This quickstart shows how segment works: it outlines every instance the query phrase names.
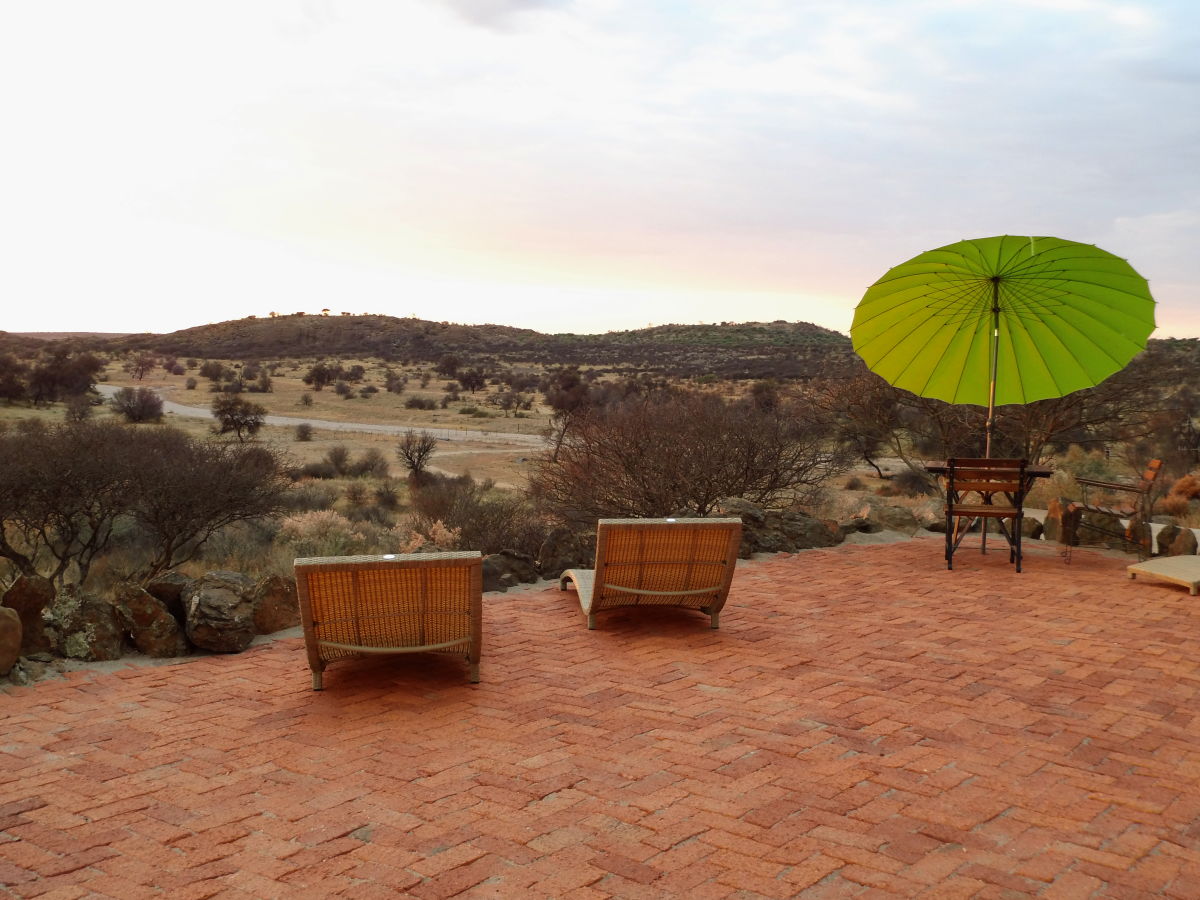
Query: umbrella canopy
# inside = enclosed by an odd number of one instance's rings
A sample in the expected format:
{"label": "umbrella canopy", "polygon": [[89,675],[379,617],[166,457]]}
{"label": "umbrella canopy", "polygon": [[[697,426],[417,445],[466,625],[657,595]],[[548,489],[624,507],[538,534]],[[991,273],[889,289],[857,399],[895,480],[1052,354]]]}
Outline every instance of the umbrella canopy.
{"label": "umbrella canopy", "polygon": [[895,386],[925,397],[988,407],[988,456],[996,406],[1059,397],[1097,384],[1124,367],[1143,348],[1154,327],[1154,304],[1147,282],[1126,261],[1097,247],[1052,237],[1000,236],[963,241],[929,251],[893,268],[869,288],[856,309],[851,331],[852,345],[871,370]]}

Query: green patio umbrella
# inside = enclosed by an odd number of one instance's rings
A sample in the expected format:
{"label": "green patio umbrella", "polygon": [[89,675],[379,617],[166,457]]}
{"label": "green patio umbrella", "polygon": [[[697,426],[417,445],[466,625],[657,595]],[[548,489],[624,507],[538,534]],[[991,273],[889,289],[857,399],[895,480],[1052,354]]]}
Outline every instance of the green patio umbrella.
{"label": "green patio umbrella", "polygon": [[871,370],[895,386],[924,397],[987,407],[986,454],[990,458],[995,406],[1059,397],[1097,384],[1124,367],[1145,345],[1154,328],[1154,302],[1147,283],[1126,261],[1097,247],[1052,237],[998,236],[959,242],[921,254],[893,268],[868,289],[856,309],[851,329],[852,345]]}

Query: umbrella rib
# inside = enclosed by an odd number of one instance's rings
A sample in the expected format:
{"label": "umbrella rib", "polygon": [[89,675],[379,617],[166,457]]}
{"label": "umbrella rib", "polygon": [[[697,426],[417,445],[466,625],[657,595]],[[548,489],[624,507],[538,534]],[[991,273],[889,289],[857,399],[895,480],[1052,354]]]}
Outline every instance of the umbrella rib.
{"label": "umbrella rib", "polygon": [[[895,338],[893,344],[884,352],[878,356],[878,362],[885,360],[914,333],[919,329],[922,323],[914,317],[908,317],[913,323],[910,329],[902,333],[891,335]],[[895,312],[894,308],[881,308],[879,312],[862,320],[858,326],[864,326],[879,316]],[[930,294],[919,297],[915,297],[907,303],[919,303],[923,300],[929,300]],[[872,341],[898,330],[898,328],[892,328],[882,334],[875,336]],[[969,314],[964,314],[961,320],[966,321],[973,317]]]}
{"label": "umbrella rib", "polygon": [[[1057,321],[1074,332],[1078,336],[1088,341],[1095,349],[1106,357],[1113,365],[1119,368],[1121,364],[1119,360],[1109,352],[1106,346],[1098,343],[1074,325],[1067,319],[1060,315],[1055,317]],[[1055,333],[1055,338],[1063,349],[1067,349],[1063,341]],[[1051,376],[1057,387],[1059,383],[1052,371]],[[1053,335],[1053,329],[1050,329]]]}
{"label": "umbrella rib", "polygon": [[935,364],[931,366],[921,390],[916,392],[920,396],[924,396],[929,384],[934,378],[938,371],[942,363],[946,358],[951,348],[956,342],[952,339],[945,343],[940,354]]}

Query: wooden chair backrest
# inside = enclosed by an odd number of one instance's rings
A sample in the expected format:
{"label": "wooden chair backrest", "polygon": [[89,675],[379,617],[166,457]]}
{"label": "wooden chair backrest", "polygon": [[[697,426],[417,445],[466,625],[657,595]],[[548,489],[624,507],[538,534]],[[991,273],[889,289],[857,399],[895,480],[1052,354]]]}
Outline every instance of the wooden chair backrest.
{"label": "wooden chair backrest", "polygon": [[1013,497],[1013,505],[1020,506],[1024,492],[1026,459],[958,459],[947,459],[948,495],[952,502],[963,493],[977,492],[983,494],[1005,493]]}
{"label": "wooden chair backrest", "polygon": [[1139,493],[1148,493],[1152,488],[1157,479],[1163,465],[1162,459],[1151,459],[1141,477],[1138,487]]}

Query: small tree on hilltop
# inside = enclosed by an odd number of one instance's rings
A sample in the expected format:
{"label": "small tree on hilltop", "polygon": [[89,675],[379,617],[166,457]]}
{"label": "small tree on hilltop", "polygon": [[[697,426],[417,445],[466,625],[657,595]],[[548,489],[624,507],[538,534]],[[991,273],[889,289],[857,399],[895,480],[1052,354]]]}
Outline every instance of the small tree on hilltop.
{"label": "small tree on hilltop", "polygon": [[246,400],[235,394],[218,396],[212,403],[212,413],[218,424],[213,430],[218,434],[235,433],[239,441],[243,441],[248,437],[253,437],[261,428],[265,421],[267,410],[262,406]]}
{"label": "small tree on hilltop", "polygon": [[424,473],[430,458],[436,449],[437,439],[427,432],[409,429],[403,436],[397,448],[397,455],[409,471],[412,477],[418,478]]}
{"label": "small tree on hilltop", "polygon": [[458,379],[463,388],[467,390],[473,394],[477,391],[485,387],[487,380],[486,373],[477,368],[472,368],[458,373]]}

